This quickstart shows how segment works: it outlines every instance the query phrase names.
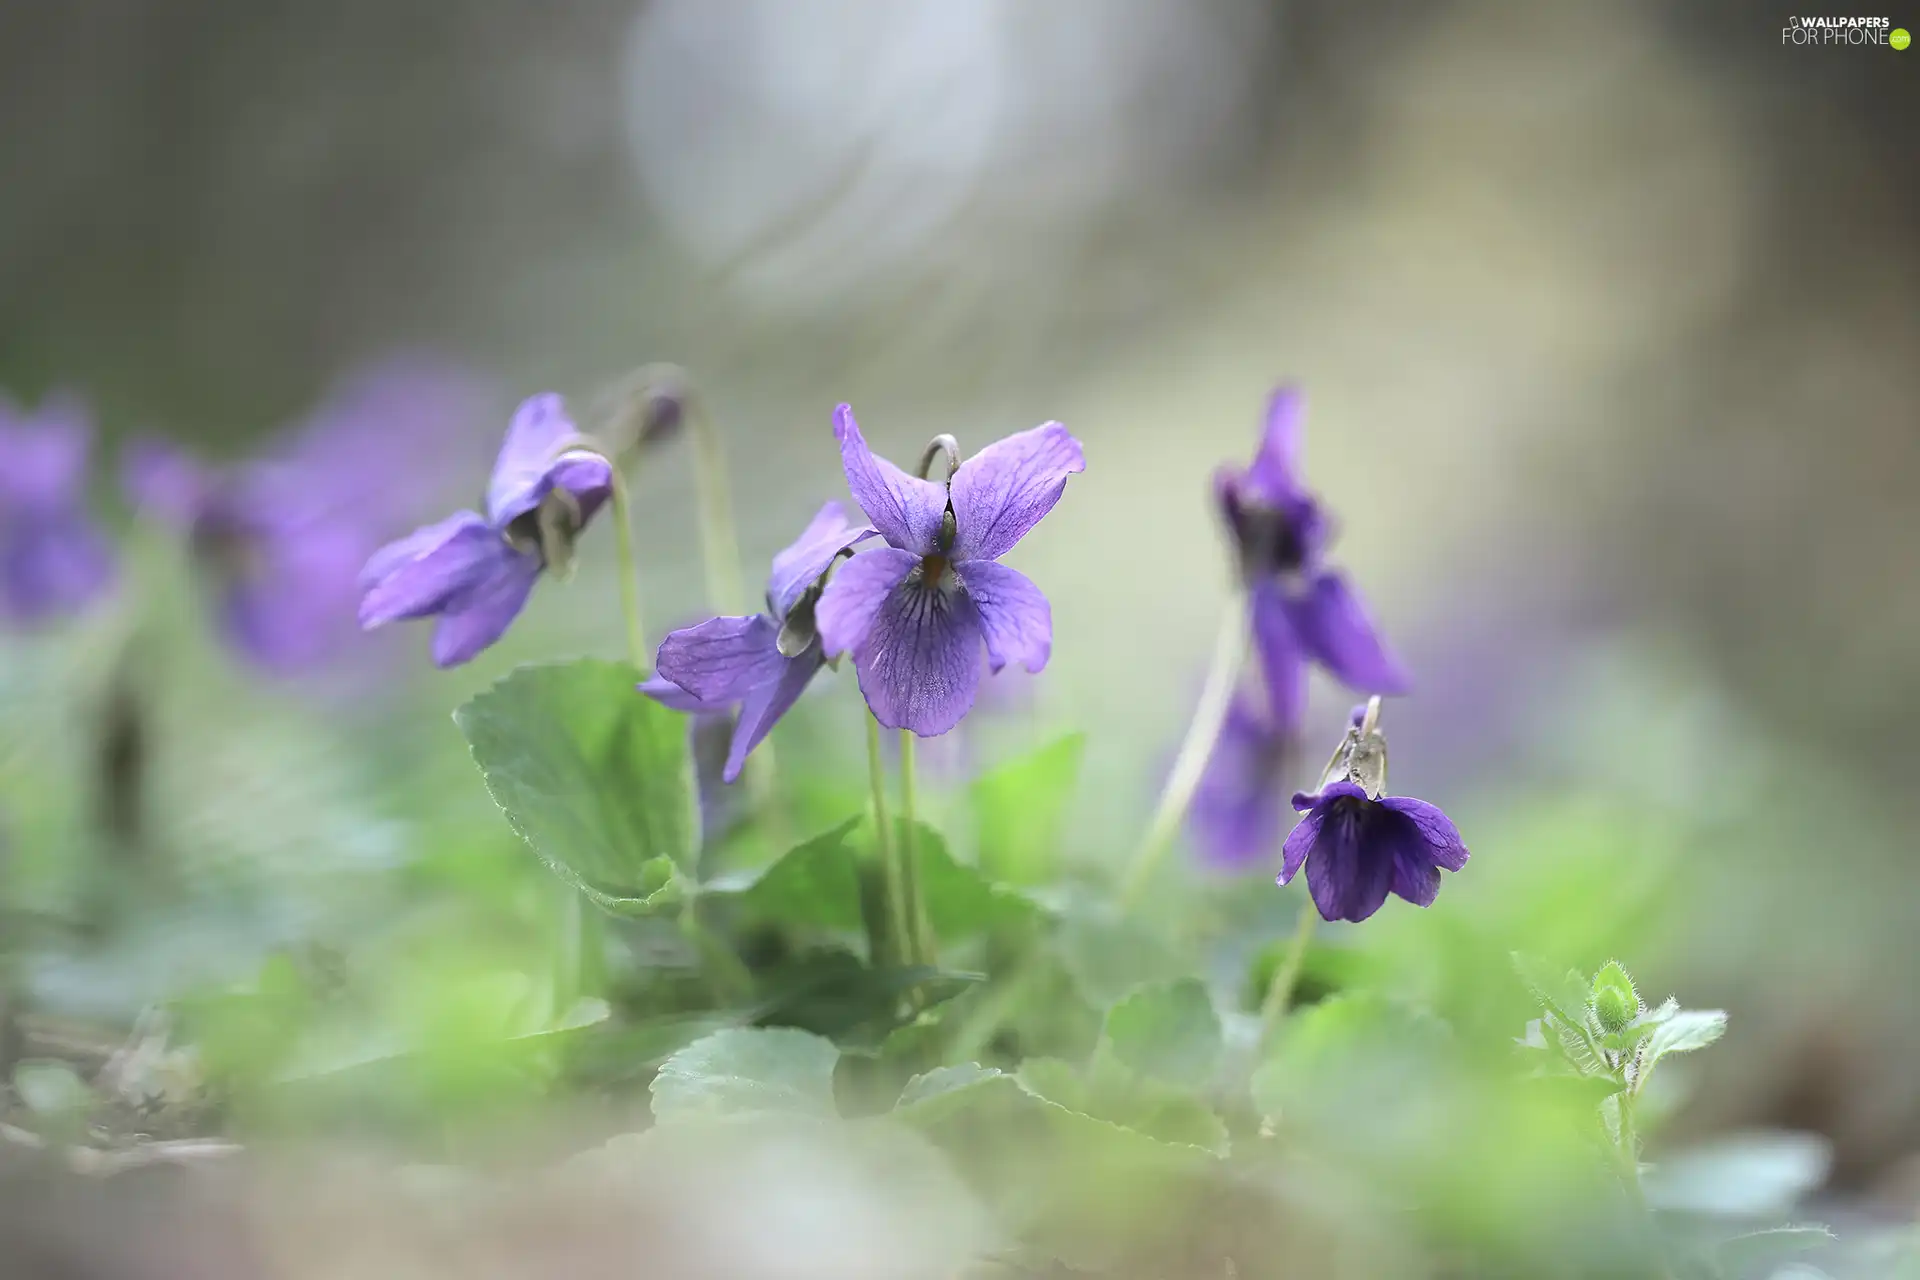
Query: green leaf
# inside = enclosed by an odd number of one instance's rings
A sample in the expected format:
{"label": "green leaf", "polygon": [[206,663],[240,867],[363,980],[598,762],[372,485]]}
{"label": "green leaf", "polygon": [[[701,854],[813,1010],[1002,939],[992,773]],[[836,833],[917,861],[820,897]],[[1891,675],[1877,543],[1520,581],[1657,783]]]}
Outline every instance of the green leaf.
{"label": "green leaf", "polygon": [[1086,1084],[1077,1068],[1073,1064],[1062,1059],[1049,1057],[1035,1057],[1024,1060],[1018,1067],[1016,1077],[1022,1086],[1037,1096],[1073,1110],[1086,1112],[1088,1108]]}
{"label": "green leaf", "polygon": [[[851,844],[852,834],[864,821],[858,815],[817,836],[796,845],[738,890],[738,902],[748,914],[782,923],[833,931],[857,932],[862,926],[859,896],[859,855]],[[712,885],[711,889],[733,892],[732,885]]]}
{"label": "green leaf", "polygon": [[1197,1090],[1210,1081],[1222,1048],[1221,1025],[1206,987],[1196,979],[1186,978],[1178,981],[1142,986],[1108,1012],[1103,1031],[1117,1061],[1144,1075]]}
{"label": "green leaf", "polygon": [[631,915],[655,910],[676,893],[674,868],[691,873],[698,846],[698,814],[684,717],[636,693],[637,672],[626,664],[586,659],[520,667],[453,713],[492,796],[513,828],[553,872],[609,911]]}
{"label": "green leaf", "polygon": [[1297,1012],[1284,1023],[1280,1041],[1252,1077],[1251,1088],[1255,1105],[1265,1117],[1284,1116],[1294,1104],[1311,1099],[1373,1097],[1375,1113],[1384,1114],[1378,1099],[1393,1097],[1400,1080],[1414,1078],[1428,1071],[1428,1061],[1440,1057],[1450,1036],[1444,1023],[1373,994],[1357,993],[1333,997]]}
{"label": "green leaf", "polygon": [[[736,894],[743,908],[762,918],[831,931],[854,932],[863,928],[860,900],[861,862],[871,855],[871,825],[856,817],[795,847],[748,882],[726,881],[708,886],[710,891]],[[1022,928],[1038,922],[1040,909],[1020,892],[990,882],[978,870],[955,861],[940,834],[924,824],[914,824],[915,846],[929,918],[939,942],[957,942],[988,932]],[[906,825],[899,823],[897,834],[904,837]]]}
{"label": "green leaf", "polygon": [[993,882],[978,869],[956,862],[943,838],[929,826],[915,823],[915,848],[920,867],[922,889],[930,922],[937,938],[942,944],[962,941],[990,933],[1010,933],[1029,929],[1041,920],[1041,909],[1021,892]]}
{"label": "green leaf", "polygon": [[966,1105],[967,1091],[1005,1075],[998,1070],[973,1063],[945,1066],[912,1078],[904,1088],[894,1108],[906,1118],[928,1121],[950,1113],[948,1109]]}
{"label": "green leaf", "polygon": [[1135,913],[1121,912],[1112,902],[1069,893],[1063,907],[1057,950],[1065,969],[1088,999],[1098,1005],[1116,1004],[1142,983],[1170,980],[1195,971],[1197,965],[1176,944]]}
{"label": "green leaf", "polygon": [[1006,1074],[971,1066],[930,1074],[892,1114],[925,1134],[946,1152],[980,1194],[995,1204],[1009,1231],[1078,1268],[1110,1267],[1136,1256],[1158,1237],[1178,1237],[1205,1204],[1208,1192],[1202,1176],[1217,1165],[1216,1153],[1196,1145],[1164,1142],[1051,1102]]}
{"label": "green leaf", "polygon": [[1060,836],[1084,755],[1085,735],[1071,734],[989,772],[974,782],[971,794],[982,871],[993,880],[1025,887],[1055,882],[1060,864]]}
{"label": "green leaf", "polygon": [[1018,1072],[1023,1084],[1053,1101],[1164,1142],[1201,1147],[1224,1157],[1231,1145],[1225,1124],[1202,1099],[1173,1084],[1138,1074],[1115,1059],[1110,1048],[1103,1045],[1075,1086],[1070,1084],[1047,1060],[1028,1060]]}
{"label": "green leaf", "polygon": [[1561,971],[1551,964],[1537,957],[1514,951],[1511,958],[1516,972],[1542,1007],[1570,1026],[1585,1029],[1588,1018],[1588,982],[1576,971]]}
{"label": "green leaf", "polygon": [[861,957],[842,947],[821,947],[791,957],[760,979],[763,997],[754,1008],[754,1021],[776,1021],[823,1035],[843,1045],[877,1046],[898,1027],[901,996],[917,988],[935,1006],[981,981],[981,975],[922,966],[871,966]]}
{"label": "green leaf", "polygon": [[1597,1107],[1606,1099],[1625,1090],[1625,1082],[1616,1076],[1575,1074],[1567,1072],[1550,1072],[1526,1078],[1529,1085],[1537,1091],[1562,1098],[1572,1104]]}
{"label": "green leaf", "polygon": [[1564,1060],[1578,1072],[1590,1076],[1608,1076],[1612,1074],[1604,1058],[1597,1052],[1593,1038],[1586,1028],[1568,1024],[1549,1015],[1547,1021]]}
{"label": "green leaf", "polygon": [[1657,1026],[1649,1039],[1641,1067],[1643,1075],[1651,1070],[1661,1059],[1670,1054],[1694,1051],[1711,1045],[1725,1033],[1727,1014],[1720,1010],[1681,1010]]}
{"label": "green leaf", "polygon": [[774,1113],[829,1117],[836,1115],[832,1077],[840,1053],[829,1040],[792,1028],[734,1028],[713,1033],[681,1049],[663,1063],[651,1087],[653,1114],[661,1122],[753,1113]]}

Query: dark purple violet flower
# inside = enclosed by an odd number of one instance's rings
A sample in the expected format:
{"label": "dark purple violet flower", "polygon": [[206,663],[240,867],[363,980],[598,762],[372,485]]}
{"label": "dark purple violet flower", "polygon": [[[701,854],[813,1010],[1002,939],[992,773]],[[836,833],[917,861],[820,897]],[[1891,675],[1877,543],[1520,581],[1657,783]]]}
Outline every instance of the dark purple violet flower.
{"label": "dark purple violet flower", "polygon": [[516,411],[486,489],[486,515],[466,509],[377,550],[360,574],[359,625],[368,630],[397,620],[437,617],[431,651],[434,664],[445,668],[465,663],[499,639],[522,609],[543,569],[567,573],[578,534],[611,495],[614,481],[609,462],[594,451],[564,447],[579,435],[559,395],[545,394],[529,398]]}
{"label": "dark purple violet flower", "polygon": [[0,398],[0,619],[29,626],[78,611],[104,591],[114,578],[110,543],[93,522],[86,508],[86,482],[93,424],[83,405],[69,397],[48,397],[35,412],[22,413]]}
{"label": "dark purple violet flower", "polygon": [[1286,885],[1305,864],[1310,893],[1323,919],[1359,922],[1376,912],[1391,892],[1420,907],[1431,905],[1440,887],[1440,870],[1459,871],[1470,856],[1453,822],[1436,806],[1415,798],[1384,795],[1387,745],[1377,726],[1377,697],[1369,708],[1360,708],[1317,793],[1295,793],[1292,807],[1306,814],[1285,840],[1278,883]]}
{"label": "dark purple violet flower", "polygon": [[1244,470],[1223,467],[1214,477],[1218,505],[1235,541],[1242,575],[1249,591],[1254,641],[1275,714],[1282,724],[1297,724],[1305,706],[1307,662],[1317,661],[1345,685],[1368,693],[1405,693],[1411,682],[1401,665],[1384,646],[1360,598],[1341,573],[1321,563],[1331,528],[1316,500],[1299,482],[1298,469],[1304,401],[1297,389],[1283,386],[1271,396],[1263,441],[1251,465]]}
{"label": "dark purple violet flower", "polygon": [[1289,775],[1297,760],[1299,743],[1296,728],[1275,719],[1267,699],[1241,694],[1230,705],[1188,812],[1188,828],[1206,863],[1226,871],[1244,870],[1268,859],[1281,844]]}
{"label": "dark purple violet flower", "polygon": [[179,528],[188,538],[195,569],[209,587],[222,636],[253,665],[282,676],[309,672],[342,657],[359,640],[353,617],[361,568],[383,542],[445,497],[445,459],[466,438],[490,399],[485,387],[465,370],[413,357],[381,363],[350,375],[278,443],[254,459],[226,468],[211,467],[160,440],[130,442],[122,456],[123,487],[140,511]]}
{"label": "dark purple violet flower", "polygon": [[796,701],[826,660],[814,617],[828,575],[837,560],[876,531],[852,524],[840,502],[830,501],[819,510],[795,542],[774,557],[767,587],[767,612],[749,616],[723,616],[668,634],[657,651],[657,674],[638,688],[667,707],[705,717],[719,715],[738,705],[738,716],[722,776],[729,784],[737,779],[749,754]]}
{"label": "dark purple violet flower", "polygon": [[819,604],[821,638],[828,653],[851,652],[864,697],[879,723],[929,737],[951,730],[971,708],[981,676],[980,651],[984,644],[991,672],[1018,661],[1031,673],[1042,671],[1051,653],[1051,613],[1047,599],[1025,575],[997,563],[1059,500],[1068,476],[1085,470],[1081,445],[1054,421],[995,442],[952,469],[946,485],[915,477],[871,453],[847,405],[836,410],[835,428],[850,489],[888,546],[857,557],[837,574]]}

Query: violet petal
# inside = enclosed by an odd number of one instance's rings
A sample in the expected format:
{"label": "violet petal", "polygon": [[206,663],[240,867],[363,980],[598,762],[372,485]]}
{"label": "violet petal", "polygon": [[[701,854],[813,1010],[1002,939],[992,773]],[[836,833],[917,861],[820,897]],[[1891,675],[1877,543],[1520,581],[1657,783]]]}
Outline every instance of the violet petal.
{"label": "violet petal", "polygon": [[951,495],[958,534],[951,553],[958,560],[994,560],[1005,554],[1054,507],[1062,494],[1068,477],[1086,469],[1082,445],[1059,422],[1050,422],[996,441],[964,461],[951,479]]}
{"label": "violet petal", "polygon": [[669,633],[659,647],[656,662],[658,673],[704,701],[718,703],[736,702],[781,675],[786,661],[776,649],[777,626],[764,615],[716,617],[694,626]]}
{"label": "violet petal", "polygon": [[841,566],[830,580],[817,605],[815,617],[823,651],[830,656],[854,650],[866,640],[884,604],[920,562],[920,556],[889,546],[864,551]]}
{"label": "violet petal", "polygon": [[892,546],[921,555],[934,554],[948,499],[946,486],[912,476],[870,450],[847,404],[835,409],[835,428],[849,489],[873,525]]}
{"label": "violet petal", "polygon": [[1052,634],[1051,613],[1047,598],[1032,581],[1018,571],[989,560],[973,560],[954,566],[962,585],[976,606],[992,672],[997,674],[1010,662],[1018,662],[1031,673],[1040,673],[1049,661]]}

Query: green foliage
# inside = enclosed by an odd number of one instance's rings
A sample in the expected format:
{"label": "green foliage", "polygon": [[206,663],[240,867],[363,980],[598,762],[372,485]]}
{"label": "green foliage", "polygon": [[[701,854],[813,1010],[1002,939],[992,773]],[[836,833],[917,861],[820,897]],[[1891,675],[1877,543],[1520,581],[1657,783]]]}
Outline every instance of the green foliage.
{"label": "green foliage", "polygon": [[1726,1029],[1727,1015],[1721,1010],[1679,1010],[1655,1027],[1647,1041],[1642,1060],[1642,1071],[1649,1072],[1667,1055],[1696,1051],[1712,1044],[1721,1038]]}
{"label": "green foliage", "polygon": [[1164,1142],[1203,1148],[1224,1156],[1230,1147],[1230,1136],[1224,1123],[1200,1098],[1175,1085],[1141,1075],[1117,1063],[1110,1054],[1098,1054],[1084,1072],[1062,1059],[1035,1057],[1024,1060],[1015,1075],[1022,1086],[1038,1096],[1078,1113],[1104,1120]]}
{"label": "green foliage", "polygon": [[1108,1012],[1103,1033],[1115,1059],[1138,1073],[1187,1089],[1202,1089],[1210,1082],[1222,1049],[1221,1025],[1208,992],[1201,982],[1191,978],[1141,987]]}
{"label": "green foliage", "polygon": [[[710,891],[734,897],[742,910],[757,918],[786,925],[850,934],[862,928],[861,888],[864,862],[873,857],[871,823],[855,817],[795,847],[754,876],[725,878],[709,886]],[[1038,924],[1043,912],[1022,893],[990,880],[978,870],[956,861],[940,834],[922,822],[913,828],[930,922],[941,944],[969,941],[990,933],[1017,934]],[[896,835],[903,838],[906,828],[901,823]]]}
{"label": "green foliage", "polygon": [[752,877],[718,882],[709,889],[736,894],[740,908],[748,915],[789,925],[850,933],[861,927],[859,854],[854,846],[854,834],[864,821],[855,816],[793,848]]}
{"label": "green foliage", "polygon": [[1056,881],[1061,868],[1061,842],[1066,814],[1080,771],[1085,745],[1085,735],[1073,733],[980,776],[972,785],[971,798],[982,871],[996,881],[1019,886],[1042,886]]}
{"label": "green foliage", "polygon": [[[1101,1267],[1134,1258],[1182,1232],[1182,1220],[1205,1200],[1208,1173],[1219,1163],[1213,1150],[1189,1143],[1164,1141],[1049,1100],[1019,1079],[993,1069],[952,1068],[909,1084],[893,1117],[921,1131],[952,1158],[978,1194],[992,1206],[1009,1229],[1045,1253],[1074,1266]],[[1046,1083],[1060,1084],[1059,1068],[1040,1068]]]}
{"label": "green foliage", "polygon": [[1583,1027],[1587,1024],[1588,982],[1576,971],[1559,971],[1541,959],[1520,953],[1513,953],[1514,967],[1529,990],[1545,1010],[1561,1022],[1576,1027]]}
{"label": "green foliage", "polygon": [[677,896],[676,875],[693,873],[699,827],[684,717],[634,693],[640,676],[627,664],[583,659],[521,667],[456,711],[455,717],[493,798],[512,827],[554,873],[608,911],[625,915],[655,910]]}
{"label": "green foliage", "polygon": [[792,1028],[739,1028],[715,1032],[674,1053],[660,1068],[651,1088],[653,1114],[660,1123],[760,1113],[824,1116],[836,1115],[832,1077],[840,1053],[830,1040]]}

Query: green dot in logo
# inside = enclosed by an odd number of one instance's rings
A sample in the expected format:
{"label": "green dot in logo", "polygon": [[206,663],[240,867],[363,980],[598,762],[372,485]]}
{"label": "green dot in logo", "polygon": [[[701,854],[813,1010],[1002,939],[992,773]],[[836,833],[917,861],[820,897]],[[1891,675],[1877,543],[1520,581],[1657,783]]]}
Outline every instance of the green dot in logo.
{"label": "green dot in logo", "polygon": [[1904,50],[1910,45],[1910,36],[1907,30],[1903,28],[1895,28],[1889,34],[1888,41],[1895,50]]}

